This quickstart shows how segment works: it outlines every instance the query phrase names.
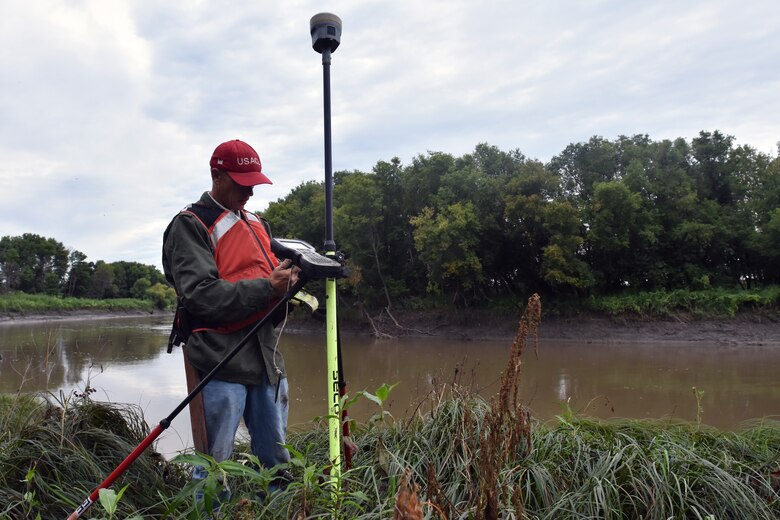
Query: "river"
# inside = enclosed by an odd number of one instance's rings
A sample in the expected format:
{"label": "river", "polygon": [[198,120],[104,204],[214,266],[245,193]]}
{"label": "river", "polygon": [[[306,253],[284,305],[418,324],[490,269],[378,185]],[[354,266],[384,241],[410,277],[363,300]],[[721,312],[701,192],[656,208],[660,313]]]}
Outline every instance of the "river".
{"label": "river", "polygon": [[[530,346],[523,355],[521,396],[536,418],[549,421],[566,409],[600,418],[655,418],[697,421],[723,429],[737,429],[747,420],[780,414],[780,385],[776,384],[780,366],[780,349],[775,346],[720,346],[703,342],[638,344],[574,341],[545,341],[543,337],[537,354]],[[92,399],[138,405],[152,426],[171,413],[187,394],[180,350],[166,354],[170,317],[145,317],[7,324],[0,325],[0,393],[47,391],[59,399],[68,398],[88,385],[95,389]],[[346,335],[343,340],[344,369],[350,393],[360,390],[374,391],[380,384],[396,384],[385,407],[396,419],[407,417],[434,388],[455,383],[474,390],[488,398],[497,392],[512,340],[470,341],[435,338],[406,338],[380,341],[362,335]],[[290,383],[290,427],[301,428],[327,413],[326,396],[328,381],[325,374],[325,333],[286,333],[282,340]],[[168,456],[191,446],[188,410],[184,410],[161,437],[156,448]],[[380,410],[366,399],[349,411],[353,417],[363,421]]]}

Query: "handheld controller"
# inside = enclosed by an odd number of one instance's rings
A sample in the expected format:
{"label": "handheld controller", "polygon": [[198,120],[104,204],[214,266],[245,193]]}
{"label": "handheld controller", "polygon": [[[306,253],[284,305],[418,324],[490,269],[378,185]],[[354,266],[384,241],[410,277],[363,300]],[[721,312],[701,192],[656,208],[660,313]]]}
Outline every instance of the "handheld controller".
{"label": "handheld controller", "polygon": [[341,278],[346,276],[346,271],[343,265],[335,260],[326,256],[317,253],[315,248],[310,244],[302,240],[294,239],[274,238],[271,242],[271,248],[273,253],[279,258],[292,260],[293,264],[299,267],[306,277],[311,280],[330,278]]}

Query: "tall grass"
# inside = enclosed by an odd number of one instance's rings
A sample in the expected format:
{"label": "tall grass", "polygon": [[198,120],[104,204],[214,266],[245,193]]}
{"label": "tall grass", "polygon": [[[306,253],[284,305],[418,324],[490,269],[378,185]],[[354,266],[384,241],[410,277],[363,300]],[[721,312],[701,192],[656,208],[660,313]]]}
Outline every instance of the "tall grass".
{"label": "tall grass", "polygon": [[780,286],[772,286],[758,290],[730,290],[721,288],[695,291],[684,289],[638,293],[634,294],[590,298],[588,302],[589,308],[612,315],[632,315],[643,318],[664,318],[683,313],[696,317],[735,317],[738,312],[743,311],[763,312],[776,317],[780,311]]}
{"label": "tall grass", "polygon": [[124,311],[137,310],[150,312],[154,310],[154,303],[150,300],[144,300],[128,298],[108,299],[99,299],[64,297],[41,294],[30,294],[19,292],[0,294],[0,313],[24,313],[47,312],[74,311],[84,310],[89,311]]}
{"label": "tall grass", "polygon": [[[23,395],[0,397],[0,512],[0,518],[64,518],[117,466],[149,432],[138,407],[92,402],[87,389],[83,394],[35,396]],[[168,464],[158,455],[147,451],[124,475],[118,485],[130,484],[134,491],[126,495],[121,510],[126,513],[145,511],[159,502],[158,492],[167,495],[175,494],[184,483],[182,468]]]}
{"label": "tall grass", "polygon": [[[232,493],[231,501],[222,505],[221,518],[290,518],[299,510],[308,518],[330,518],[336,508],[338,518],[383,519],[392,517],[405,472],[426,518],[531,518],[546,519],[635,518],[652,519],[687,518],[774,519],[780,517],[780,422],[768,419],[748,425],[740,432],[723,432],[693,424],[635,420],[607,421],[562,416],[549,423],[531,422],[530,450],[520,446],[495,466],[496,507],[487,515],[483,498],[485,431],[492,412],[490,402],[455,389],[445,400],[438,397],[429,413],[412,419],[359,425],[352,435],[360,449],[357,467],[344,472],[341,492],[335,506],[323,472],[328,463],[326,426],[290,433],[289,442],[295,456],[290,468],[295,478],[288,488],[261,500],[256,492],[267,485],[270,475],[250,472],[252,459],[241,446],[237,457],[247,463],[245,472],[225,471]],[[63,425],[62,408],[31,398],[3,399],[0,459],[0,518],[66,517],[140,440],[140,417],[135,409],[87,402],[67,403]],[[129,484],[120,504],[121,515],[142,515],[146,518],[196,518],[196,507],[184,478],[188,467],[145,453],[116,484],[118,489]]]}

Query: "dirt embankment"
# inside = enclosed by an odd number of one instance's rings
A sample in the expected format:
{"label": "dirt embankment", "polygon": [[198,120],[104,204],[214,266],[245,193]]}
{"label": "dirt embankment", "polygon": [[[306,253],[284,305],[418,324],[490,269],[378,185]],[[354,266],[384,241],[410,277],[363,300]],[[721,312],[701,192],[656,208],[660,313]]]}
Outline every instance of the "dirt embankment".
{"label": "dirt embankment", "polygon": [[[780,320],[772,319],[763,316],[746,314],[733,318],[703,320],[681,315],[671,319],[643,320],[628,318],[615,318],[602,315],[589,314],[570,318],[542,317],[539,333],[540,341],[562,341],[628,343],[683,342],[705,342],[723,345],[780,345]],[[342,330],[351,333],[395,336],[425,336],[450,337],[469,340],[513,338],[517,330],[520,314],[516,317],[502,317],[479,312],[450,314],[440,312],[428,311],[424,312],[397,312],[390,316],[384,313],[373,318],[373,323],[366,319],[358,321],[342,321]],[[312,320],[304,320],[297,317],[288,325],[291,330],[316,330],[325,326]]]}
{"label": "dirt embankment", "polygon": [[[631,318],[617,318],[591,314],[568,318],[543,317],[540,328],[540,341],[567,341],[624,343],[685,342],[705,342],[723,345],[780,345],[780,320],[752,314],[742,314],[734,318],[701,320],[682,315],[672,319],[642,320]],[[446,337],[469,340],[513,338],[517,329],[519,317],[497,316],[483,311],[450,313],[438,311],[398,311],[390,315],[384,312],[371,319],[351,319],[348,315],[341,320],[342,332],[391,337],[415,336]],[[18,323],[40,323],[64,320],[78,320],[149,316],[172,317],[171,312],[119,311],[115,312],[67,311],[68,312],[0,314],[0,325]],[[324,330],[324,324],[297,311],[291,315],[286,330],[309,332]]]}
{"label": "dirt embankment", "polygon": [[8,313],[0,314],[0,326],[6,324],[31,323],[41,323],[59,321],[76,321],[85,320],[153,316],[173,316],[173,313],[169,311],[148,311],[136,310],[114,311],[74,310],[60,311]]}
{"label": "dirt embankment", "polygon": [[780,346],[780,322],[757,316],[741,316],[733,319],[709,320],[690,319],[683,317],[673,319],[646,321],[589,316],[581,319],[552,319],[543,321],[540,332],[541,337],[552,339],[577,340],[585,338],[589,341],[603,341],[619,343],[658,342],[704,342],[728,345],[765,345],[774,344]]}

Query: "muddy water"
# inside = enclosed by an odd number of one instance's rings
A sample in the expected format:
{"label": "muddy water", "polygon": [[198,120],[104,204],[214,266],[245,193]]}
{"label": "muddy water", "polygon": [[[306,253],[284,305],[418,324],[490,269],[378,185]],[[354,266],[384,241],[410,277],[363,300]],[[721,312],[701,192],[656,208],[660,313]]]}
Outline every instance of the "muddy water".
{"label": "muddy water", "polygon": [[[743,421],[780,414],[780,385],[776,385],[780,366],[780,346],[720,346],[704,343],[620,344],[542,341],[537,356],[530,348],[523,356],[521,395],[535,417],[548,421],[568,409],[595,417],[665,418],[696,421],[726,429],[738,429]],[[48,391],[61,399],[89,385],[96,389],[93,399],[138,405],[152,426],[168,415],[187,394],[180,351],[165,353],[169,320],[157,317],[0,325],[0,393]],[[418,403],[438,385],[458,383],[489,397],[496,393],[512,341],[462,341],[431,338],[376,341],[364,336],[343,337],[344,364],[350,392],[375,389],[384,383],[397,384],[385,408],[400,419],[417,409]],[[305,427],[313,418],[327,414],[324,334],[286,334],[283,339],[291,391],[290,427]],[[184,410],[161,438],[158,449],[167,455],[191,446],[188,411]],[[351,409],[352,416],[363,421],[380,409],[366,400]]]}

